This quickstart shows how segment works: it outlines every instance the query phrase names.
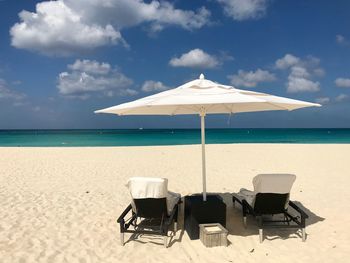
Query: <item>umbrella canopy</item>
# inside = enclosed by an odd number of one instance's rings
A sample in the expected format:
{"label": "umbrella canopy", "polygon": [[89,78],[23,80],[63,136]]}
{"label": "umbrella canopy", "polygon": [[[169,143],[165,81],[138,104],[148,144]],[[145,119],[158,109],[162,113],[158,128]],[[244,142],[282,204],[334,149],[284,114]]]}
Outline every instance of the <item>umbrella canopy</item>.
{"label": "umbrella canopy", "polygon": [[176,88],[130,102],[107,108],[95,111],[95,113],[110,113],[120,115],[174,115],[197,114],[201,116],[202,155],[203,198],[206,201],[206,179],[205,156],[205,118],[206,114],[217,114],[264,111],[281,110],[293,110],[306,107],[317,106],[322,106],[318,104],[276,96],[263,93],[237,89],[231,86],[221,84],[205,79],[202,73],[199,78],[184,84]]}

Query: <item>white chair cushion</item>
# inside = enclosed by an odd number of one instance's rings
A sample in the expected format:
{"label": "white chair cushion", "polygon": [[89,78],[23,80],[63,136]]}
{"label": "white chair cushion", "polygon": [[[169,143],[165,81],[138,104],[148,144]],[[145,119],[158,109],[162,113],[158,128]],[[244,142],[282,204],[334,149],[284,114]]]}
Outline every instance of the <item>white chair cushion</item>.
{"label": "white chair cushion", "polygon": [[[252,208],[254,207],[255,201],[255,197],[257,193],[268,193],[285,194],[290,193],[293,184],[296,179],[296,176],[292,174],[259,174],[253,178],[254,191],[252,191],[242,188],[236,196],[240,198],[241,202],[244,198]],[[285,206],[286,210],[288,208],[289,196],[288,197]]]}
{"label": "white chair cushion", "polygon": [[253,178],[253,182],[254,190],[255,193],[274,193],[283,194],[290,193],[293,184],[297,177],[293,174],[259,174]]}
{"label": "white chair cushion", "polygon": [[134,212],[136,209],[133,199],[154,198],[166,198],[167,204],[167,211],[169,215],[181,197],[180,194],[168,191],[167,187],[168,185],[168,180],[165,178],[140,177],[139,177],[133,177],[128,180],[127,188],[128,186],[132,199],[131,204]]}
{"label": "white chair cushion", "polygon": [[168,181],[166,178],[162,178],[140,177],[133,177],[128,180],[128,184],[127,185],[129,189],[131,196],[134,199],[151,198],[165,198],[167,195],[168,191],[167,189]]}

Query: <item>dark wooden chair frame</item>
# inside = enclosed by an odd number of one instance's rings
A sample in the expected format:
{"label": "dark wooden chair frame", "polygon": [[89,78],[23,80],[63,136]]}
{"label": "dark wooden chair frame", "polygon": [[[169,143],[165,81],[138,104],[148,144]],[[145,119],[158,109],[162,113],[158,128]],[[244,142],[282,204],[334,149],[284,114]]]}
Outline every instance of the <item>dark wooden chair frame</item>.
{"label": "dark wooden chair frame", "polygon": [[[174,232],[178,231],[177,230],[177,225],[179,204],[181,203],[180,199],[171,212],[168,216],[167,209],[167,203],[166,198],[146,198],[142,199],[133,199],[136,208],[136,212],[133,211],[131,204],[126,208],[117,220],[120,225],[120,237],[121,245],[124,245],[124,233],[145,234],[156,235],[160,235],[164,237],[164,246],[167,247],[167,240],[169,227],[174,223]],[[145,226],[142,224],[147,221],[146,231]],[[128,214],[131,216],[127,219],[125,219]],[[132,225],[133,229],[129,229]]]}
{"label": "dark wooden chair frame", "polygon": [[[270,228],[294,228],[301,229],[302,233],[302,241],[304,242],[306,239],[306,234],[305,229],[306,225],[305,222],[308,216],[298,205],[291,201],[289,201],[289,205],[287,209],[285,209],[285,204],[289,197],[289,194],[263,193],[257,193],[255,197],[254,208],[244,199],[236,194],[233,194],[233,204],[237,202],[242,206],[243,220],[245,228],[247,224],[246,221],[247,215],[252,215],[258,219],[259,237],[260,243],[263,242],[263,229]],[[278,214],[283,214],[284,218],[283,220],[266,220],[262,217],[265,215],[276,215]],[[294,209],[299,215],[294,216],[287,210],[290,208]]]}

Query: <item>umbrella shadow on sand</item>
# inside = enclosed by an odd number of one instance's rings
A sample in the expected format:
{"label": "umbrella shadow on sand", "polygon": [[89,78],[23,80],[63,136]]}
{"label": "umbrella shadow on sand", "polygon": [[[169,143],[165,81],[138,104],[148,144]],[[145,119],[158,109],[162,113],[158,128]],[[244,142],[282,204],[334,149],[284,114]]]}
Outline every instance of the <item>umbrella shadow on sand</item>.
{"label": "umbrella shadow on sand", "polygon": [[[240,205],[236,203],[234,207],[232,199],[232,193],[225,192],[227,193],[211,193],[209,194],[219,195],[223,200],[226,205],[226,228],[230,235],[241,236],[245,237],[246,236],[258,236],[258,221],[252,216],[247,216],[247,228],[244,227],[243,222],[242,209]],[[300,229],[282,229],[272,229],[274,228],[264,230],[266,240],[284,239],[293,238],[302,238]],[[178,223],[178,230],[174,236],[173,232],[170,237],[169,243],[169,247],[178,242],[181,242],[185,231],[184,226],[184,203],[183,201],[179,208]],[[306,221],[306,227],[321,222],[325,220],[325,218],[319,216],[314,213],[308,208],[305,207],[302,203],[298,201],[293,202],[302,209],[309,217]],[[228,245],[232,244],[228,239]]]}
{"label": "umbrella shadow on sand", "polygon": [[[156,245],[163,246],[164,246],[163,240],[163,236],[159,235],[148,234],[138,233],[133,233],[126,239],[125,244],[132,242],[136,242],[144,244],[148,243],[152,243]],[[178,231],[174,232],[174,228],[170,228],[168,234],[168,247],[171,247],[174,243],[179,242],[181,242],[184,232],[183,227],[178,225],[177,230]],[[143,220],[139,223],[139,227],[143,227],[147,229],[152,229],[152,226],[150,226],[148,220]],[[157,230],[157,227],[153,228]]]}
{"label": "umbrella shadow on sand", "polygon": [[[185,231],[184,228],[184,212],[183,199],[185,198],[182,198],[182,202],[179,207],[178,221],[177,229],[176,233],[174,230],[174,224],[169,228],[168,237],[168,246],[166,247],[170,247],[176,243],[181,243]],[[163,236],[159,235],[154,235],[138,233],[134,233],[132,234],[126,238],[125,244],[132,242],[136,242],[144,244],[147,243],[152,243],[156,245],[163,246]],[[145,219],[140,222],[139,223],[139,227],[143,228],[152,229],[152,225],[155,223],[151,224],[150,224],[147,219]],[[160,224],[155,224],[158,225]]]}
{"label": "umbrella shadow on sand", "polygon": [[[178,231],[176,232],[176,236],[171,236],[169,243],[169,247],[178,242],[180,243],[181,242],[185,232],[184,219],[184,207],[185,209],[184,202],[184,198],[186,197],[182,197],[182,202],[179,208],[178,221]],[[232,243],[228,240],[227,243],[229,245]],[[220,195],[221,197],[221,194]]]}
{"label": "umbrella shadow on sand", "polygon": [[176,233],[176,237],[175,235],[170,237],[169,243],[169,247],[178,242],[181,242],[185,231],[184,222],[184,197],[182,197],[181,200],[181,204],[179,205],[178,216],[178,230]]}
{"label": "umbrella shadow on sand", "polygon": [[[241,236],[245,237],[246,236],[258,236],[258,221],[252,216],[247,216],[247,228],[244,227],[243,222],[242,209],[240,205],[236,203],[234,207],[232,200],[232,193],[210,193],[210,195],[219,195],[223,200],[226,205],[226,228],[230,235]],[[264,230],[266,240],[284,239],[293,238],[302,238],[300,229],[282,229],[268,229]],[[184,202],[182,202],[179,209],[178,226],[178,230],[174,236],[173,232],[170,237],[169,243],[169,247],[178,242],[181,242],[185,231],[184,226]],[[321,222],[325,220],[325,218],[319,216],[314,213],[309,209],[305,207],[302,203],[298,201],[293,202],[302,209],[309,217],[306,221],[306,227]],[[232,244],[228,239],[228,245]]]}
{"label": "umbrella shadow on sand", "polygon": [[[242,209],[241,205],[237,203],[233,206],[232,197],[232,193],[214,193],[222,197],[227,207],[226,214],[226,227],[230,235],[247,236],[258,236],[258,222],[255,217],[251,216],[247,216],[247,227],[245,228],[243,224],[243,220]],[[272,228],[264,230],[265,239],[270,240],[278,239],[297,238],[301,238],[301,230],[296,228],[297,229],[286,228],[274,229]],[[326,219],[317,215],[308,208],[305,207],[302,203],[298,201],[293,202],[302,209],[310,217],[306,221],[306,230],[308,226],[309,226],[325,220]],[[278,218],[278,215],[274,215],[274,219]]]}
{"label": "umbrella shadow on sand", "polygon": [[[234,207],[232,200],[232,193],[209,193],[212,194],[219,195],[223,200],[226,205],[226,228],[230,235],[239,236],[258,236],[258,221],[252,216],[247,216],[247,228],[244,227],[243,222],[242,209],[240,205],[236,203]],[[181,243],[185,233],[184,224],[184,203],[183,201],[179,208],[177,232],[175,232],[170,229],[168,238],[168,247],[172,247],[176,243]],[[300,229],[285,229],[268,229],[264,230],[265,235],[265,239],[269,240],[295,238],[301,238],[301,233]],[[132,234],[125,243],[133,242],[146,243],[152,243],[158,245],[163,246],[163,238],[160,236],[156,236],[140,234]],[[307,208],[299,201],[294,201],[309,217],[306,221],[306,227],[325,220],[326,219],[317,215]],[[228,241],[228,245],[230,245],[231,241]]]}

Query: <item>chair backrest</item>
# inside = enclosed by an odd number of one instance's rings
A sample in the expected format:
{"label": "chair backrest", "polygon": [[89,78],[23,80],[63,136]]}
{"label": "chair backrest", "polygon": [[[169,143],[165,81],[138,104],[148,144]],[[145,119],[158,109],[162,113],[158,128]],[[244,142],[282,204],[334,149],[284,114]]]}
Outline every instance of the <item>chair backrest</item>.
{"label": "chair backrest", "polygon": [[136,212],[137,216],[144,218],[162,218],[167,216],[167,205],[166,198],[146,198],[144,199],[133,199],[133,202],[135,206],[135,210],[134,211]]}
{"label": "chair backrest", "polygon": [[293,184],[296,179],[296,176],[292,174],[259,174],[253,178],[253,183],[255,196],[254,205],[254,211],[258,214],[274,214],[283,213],[288,206],[290,192]]}
{"label": "chair backrest", "polygon": [[166,199],[168,191],[167,188],[168,180],[165,178],[136,177],[131,177],[129,180],[127,185],[129,189],[132,199],[131,203],[134,211],[138,216],[146,218],[161,218],[167,214],[167,203]]}

